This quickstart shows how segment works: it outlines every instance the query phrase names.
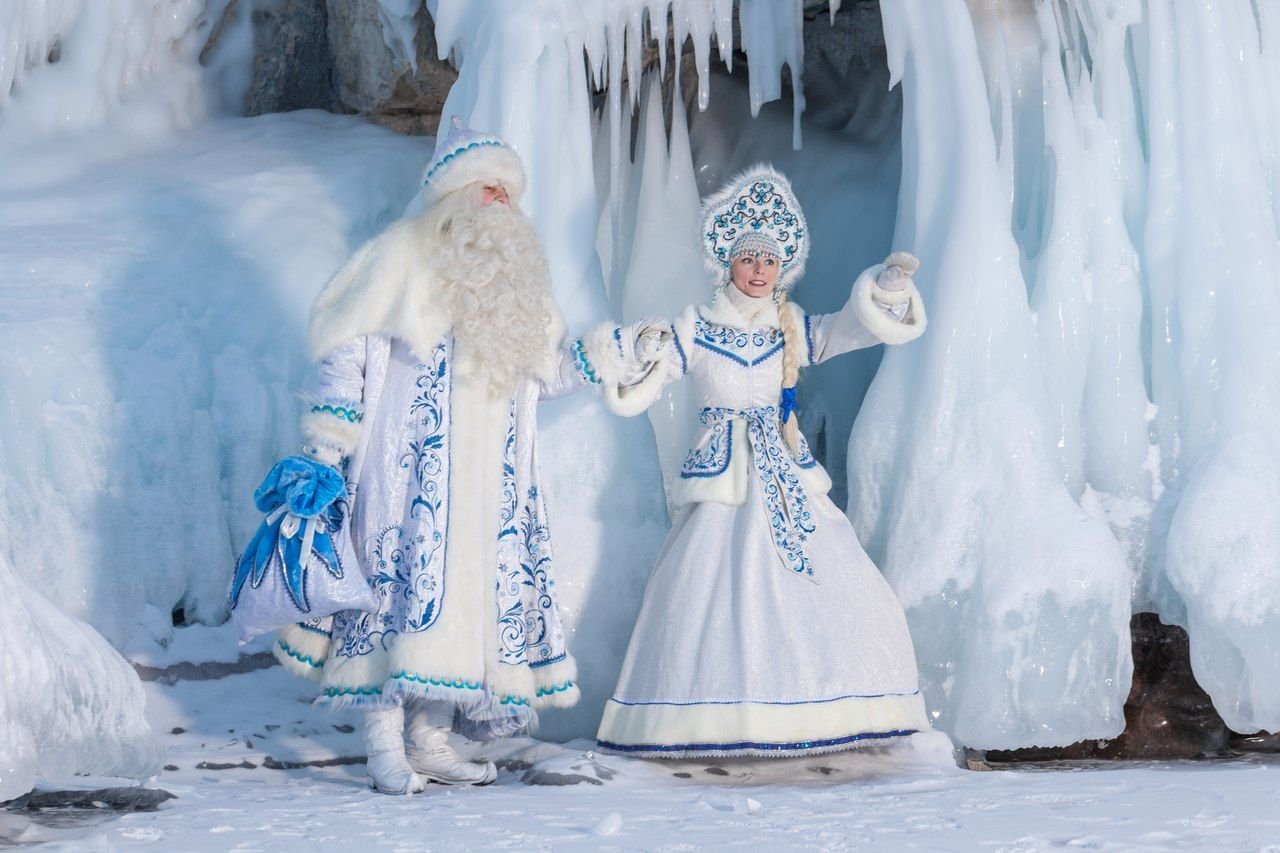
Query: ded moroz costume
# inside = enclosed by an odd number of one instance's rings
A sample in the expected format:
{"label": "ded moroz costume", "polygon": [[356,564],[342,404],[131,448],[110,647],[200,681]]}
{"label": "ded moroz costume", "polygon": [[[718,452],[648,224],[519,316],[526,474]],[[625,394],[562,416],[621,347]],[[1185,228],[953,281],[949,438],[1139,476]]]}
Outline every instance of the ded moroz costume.
{"label": "ded moroz costume", "polygon": [[[545,258],[531,224],[516,207],[526,180],[519,158],[502,139],[470,130],[456,121],[426,173],[427,211],[420,217],[398,221],[359,250],[322,291],[312,311],[309,346],[320,367],[302,427],[305,453],[344,472],[349,496],[332,540],[341,562],[364,572],[377,598],[373,610],[348,610],[286,628],[279,634],[274,652],[287,669],[319,682],[322,704],[367,710],[371,784],[390,793],[419,790],[423,780],[409,775],[404,753],[419,776],[439,781],[483,783],[493,780],[493,765],[471,766],[445,754],[439,771],[448,726],[479,738],[511,734],[529,725],[538,709],[571,705],[578,700],[577,675],[557,606],[552,531],[539,475],[536,445],[537,402],[608,380],[616,385],[629,338],[608,324],[569,344],[549,287]],[[484,186],[505,188],[511,205],[479,202]],[[401,743],[405,706],[411,711],[406,744]]]}

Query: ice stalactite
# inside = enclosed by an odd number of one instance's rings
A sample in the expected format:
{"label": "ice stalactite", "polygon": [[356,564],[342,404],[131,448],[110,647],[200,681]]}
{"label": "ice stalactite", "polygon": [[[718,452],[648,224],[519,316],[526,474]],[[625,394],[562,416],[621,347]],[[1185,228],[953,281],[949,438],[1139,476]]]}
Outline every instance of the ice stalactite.
{"label": "ice stalactite", "polygon": [[228,4],[226,0],[14,0],[0,5],[0,130],[9,135],[91,127],[103,121],[124,103],[130,104],[132,124],[189,126],[206,113],[206,92],[197,60],[211,26]]}
{"label": "ice stalactite", "polygon": [[1274,281],[1280,265],[1280,221],[1276,207],[1277,159],[1280,155],[1280,109],[1271,86],[1280,60],[1280,10],[1272,4],[1187,4],[1151,0],[1143,29],[1146,66],[1143,73],[1149,170],[1143,238],[1151,324],[1150,380],[1161,449],[1164,517],[1169,518],[1163,569],[1186,611],[1194,673],[1231,729],[1243,732],[1280,730],[1280,437],[1280,297]]}
{"label": "ice stalactite", "polygon": [[891,70],[904,89],[903,168],[895,245],[913,250],[922,260],[920,283],[931,310],[929,332],[919,343],[887,351],[849,439],[850,514],[907,609],[929,703],[939,725],[966,745],[979,748],[1064,745],[1088,737],[1114,736],[1124,728],[1123,705],[1130,683],[1128,568],[1112,533],[1072,500],[1053,449],[1055,432],[1043,378],[1037,367],[1037,339],[1015,238],[1009,164],[1000,161],[992,119],[1006,151],[1012,139],[1010,89],[1007,78],[990,89],[998,99],[991,105],[975,28],[964,5],[907,0],[882,6]]}

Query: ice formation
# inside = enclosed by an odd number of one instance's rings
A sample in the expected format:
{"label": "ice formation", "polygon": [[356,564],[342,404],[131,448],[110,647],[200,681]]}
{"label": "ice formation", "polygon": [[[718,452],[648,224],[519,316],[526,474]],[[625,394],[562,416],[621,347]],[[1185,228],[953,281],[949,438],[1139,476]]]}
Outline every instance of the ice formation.
{"label": "ice formation", "polygon": [[[1277,74],[1280,13],[1269,4],[1186,5],[1170,0],[939,3],[905,0],[881,4],[890,67],[840,81],[848,110],[820,117],[824,98],[800,90],[804,4],[797,0],[740,0],[736,43],[733,0],[532,0],[519,4],[427,0],[441,53],[452,55],[461,73],[444,110],[511,139],[530,169],[528,207],[547,243],[557,295],[573,332],[605,317],[669,316],[708,295],[695,235],[699,194],[752,160],[769,159],[791,174],[814,229],[815,254],[796,298],[812,311],[838,309],[856,272],[894,247],[917,252],[932,326],[921,342],[884,354],[863,352],[811,371],[802,387],[802,424],[840,483],[846,462],[850,518],[907,607],[937,725],[968,746],[1010,748],[1116,735],[1129,682],[1128,614],[1149,609],[1189,629],[1195,674],[1235,730],[1280,729],[1280,470],[1276,288],[1280,96],[1266,82]],[[6,328],[0,363],[11,427],[0,432],[0,557],[57,605],[121,647],[139,632],[166,640],[170,610],[216,623],[232,558],[254,522],[246,495],[272,459],[289,448],[304,365],[301,328],[311,296],[355,244],[407,209],[430,144],[314,113],[252,120],[208,118],[247,82],[249,4],[212,0],[35,0],[0,5],[0,162],[23,164],[0,172],[0,316]],[[545,736],[591,735],[667,522],[659,470],[672,471],[694,420],[679,385],[648,420],[617,421],[584,396],[546,406],[544,460],[557,535],[561,594],[586,688],[578,710],[545,718]],[[658,75],[680,65],[667,33],[693,51],[696,113],[664,101]],[[387,43],[411,58],[421,0],[379,0]],[[198,64],[212,21],[238,20]]]}
{"label": "ice formation", "polygon": [[86,774],[145,778],[158,771],[163,754],[145,719],[143,687],[129,665],[93,628],[67,615],[14,572],[7,557],[0,552],[0,722],[0,803],[29,792],[38,780],[66,785],[73,775]]}

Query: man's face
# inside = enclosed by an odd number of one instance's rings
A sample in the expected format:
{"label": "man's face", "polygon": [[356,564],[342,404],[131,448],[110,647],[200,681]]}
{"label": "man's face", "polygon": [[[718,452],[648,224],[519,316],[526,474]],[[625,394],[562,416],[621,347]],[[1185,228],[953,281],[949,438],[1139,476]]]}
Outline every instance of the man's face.
{"label": "man's face", "polygon": [[510,202],[506,188],[500,184],[485,184],[482,188],[480,198],[480,203],[482,207],[486,207],[496,202],[505,205],[509,206]]}

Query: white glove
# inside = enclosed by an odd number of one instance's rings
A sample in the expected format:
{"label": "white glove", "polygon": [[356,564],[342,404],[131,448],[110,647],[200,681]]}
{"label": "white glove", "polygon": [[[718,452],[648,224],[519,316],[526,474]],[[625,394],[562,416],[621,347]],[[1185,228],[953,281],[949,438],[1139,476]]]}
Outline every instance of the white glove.
{"label": "white glove", "polygon": [[917,258],[906,252],[893,252],[883,262],[884,269],[877,275],[876,286],[883,290],[891,292],[897,292],[905,289],[910,278],[919,268],[920,264]]}

